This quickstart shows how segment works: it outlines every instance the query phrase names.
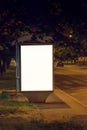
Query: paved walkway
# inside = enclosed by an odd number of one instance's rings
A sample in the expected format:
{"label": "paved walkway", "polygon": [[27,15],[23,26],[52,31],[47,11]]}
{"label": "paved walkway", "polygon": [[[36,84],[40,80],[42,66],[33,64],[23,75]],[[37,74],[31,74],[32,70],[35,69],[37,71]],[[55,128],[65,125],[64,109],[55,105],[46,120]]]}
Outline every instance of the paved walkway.
{"label": "paved walkway", "polygon": [[59,120],[63,121],[63,120],[65,121],[71,119],[71,118],[75,120],[79,120],[84,122],[87,123],[87,106],[82,103],[70,95],[63,91],[59,89],[55,89],[53,93],[47,98],[49,99],[47,99],[45,104],[39,103],[40,104],[36,104],[39,109],[40,109],[40,112],[42,116],[45,120],[51,121],[55,120]]}

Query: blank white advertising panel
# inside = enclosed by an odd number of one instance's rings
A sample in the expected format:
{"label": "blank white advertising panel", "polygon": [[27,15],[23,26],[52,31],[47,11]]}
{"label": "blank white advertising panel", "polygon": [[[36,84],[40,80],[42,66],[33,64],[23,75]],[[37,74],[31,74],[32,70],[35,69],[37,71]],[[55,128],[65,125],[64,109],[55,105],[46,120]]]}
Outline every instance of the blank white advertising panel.
{"label": "blank white advertising panel", "polygon": [[53,46],[51,45],[21,45],[21,91],[53,91]]}

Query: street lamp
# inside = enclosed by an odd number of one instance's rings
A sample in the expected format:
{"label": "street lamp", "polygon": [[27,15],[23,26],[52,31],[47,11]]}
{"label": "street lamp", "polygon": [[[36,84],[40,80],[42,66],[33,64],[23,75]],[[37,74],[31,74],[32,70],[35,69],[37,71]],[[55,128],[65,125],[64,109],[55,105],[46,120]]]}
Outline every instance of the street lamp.
{"label": "street lamp", "polygon": [[69,34],[69,38],[72,38],[72,34]]}

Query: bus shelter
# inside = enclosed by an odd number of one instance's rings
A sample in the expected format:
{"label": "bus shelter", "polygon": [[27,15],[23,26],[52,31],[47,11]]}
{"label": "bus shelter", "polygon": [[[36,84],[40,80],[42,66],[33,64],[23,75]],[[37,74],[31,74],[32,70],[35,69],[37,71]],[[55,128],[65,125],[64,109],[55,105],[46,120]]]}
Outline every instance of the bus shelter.
{"label": "bus shelter", "polygon": [[42,43],[30,43],[24,44],[16,43],[16,88],[17,92],[20,91],[28,98],[30,102],[45,102],[47,98],[53,91],[53,45],[48,43],[40,44]]}

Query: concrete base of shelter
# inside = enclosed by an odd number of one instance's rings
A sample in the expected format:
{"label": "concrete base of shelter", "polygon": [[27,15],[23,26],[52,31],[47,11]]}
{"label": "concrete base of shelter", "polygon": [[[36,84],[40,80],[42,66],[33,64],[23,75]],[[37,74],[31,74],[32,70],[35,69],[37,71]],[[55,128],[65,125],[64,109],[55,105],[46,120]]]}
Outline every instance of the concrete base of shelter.
{"label": "concrete base of shelter", "polygon": [[41,102],[39,103],[44,103],[49,95],[53,92],[51,91],[26,91],[28,92],[24,91],[23,92],[22,91],[23,95],[27,97],[30,103],[31,102],[36,102],[34,103],[39,102],[37,103]]}
{"label": "concrete base of shelter", "polygon": [[59,98],[54,94],[54,91],[30,91],[24,92],[23,90],[22,94],[23,92],[23,95],[27,97],[29,101],[29,102],[40,103],[55,103],[59,102]]}

